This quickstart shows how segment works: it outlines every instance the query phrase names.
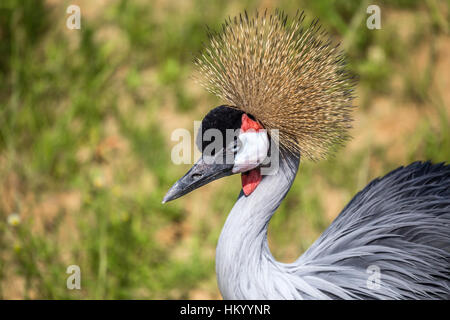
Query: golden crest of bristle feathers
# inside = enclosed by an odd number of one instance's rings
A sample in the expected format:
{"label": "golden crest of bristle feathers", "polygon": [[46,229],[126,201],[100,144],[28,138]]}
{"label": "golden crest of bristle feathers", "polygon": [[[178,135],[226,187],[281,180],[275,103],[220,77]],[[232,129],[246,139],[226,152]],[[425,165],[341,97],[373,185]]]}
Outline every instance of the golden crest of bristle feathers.
{"label": "golden crest of bristle feathers", "polygon": [[326,156],[333,145],[340,144],[347,139],[351,121],[353,79],[347,72],[344,57],[338,46],[331,43],[327,33],[323,31],[316,20],[304,27],[304,13],[297,14],[290,22],[283,12],[277,11],[273,14],[260,14],[256,12],[252,18],[246,14],[225,21],[220,32],[209,32],[209,43],[195,61],[200,73],[197,79],[207,90],[221,98],[229,105],[252,115],[270,132],[278,128],[280,144],[288,150],[299,152],[303,156],[313,160],[317,160]]}

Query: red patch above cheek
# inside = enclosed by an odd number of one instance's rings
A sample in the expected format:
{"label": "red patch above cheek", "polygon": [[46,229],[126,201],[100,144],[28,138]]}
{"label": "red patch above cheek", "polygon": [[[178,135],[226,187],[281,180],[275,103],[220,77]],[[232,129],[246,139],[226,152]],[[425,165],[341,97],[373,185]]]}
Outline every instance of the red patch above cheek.
{"label": "red patch above cheek", "polygon": [[262,179],[261,173],[259,167],[256,168],[246,172],[242,173],[241,176],[243,191],[246,196],[250,195],[256,188],[261,181]]}
{"label": "red patch above cheek", "polygon": [[241,126],[241,131],[244,132],[248,131],[248,130],[252,129],[256,132],[264,128],[258,123],[259,122],[253,120],[250,118],[244,113],[243,115],[242,113]]}

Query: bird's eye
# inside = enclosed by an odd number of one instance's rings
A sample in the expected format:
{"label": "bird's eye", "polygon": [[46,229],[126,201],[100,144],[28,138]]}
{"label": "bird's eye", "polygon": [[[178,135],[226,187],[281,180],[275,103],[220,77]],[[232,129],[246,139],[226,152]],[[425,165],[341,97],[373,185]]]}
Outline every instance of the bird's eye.
{"label": "bird's eye", "polygon": [[232,151],[236,153],[241,148],[242,144],[242,143],[239,138],[235,140],[231,149]]}

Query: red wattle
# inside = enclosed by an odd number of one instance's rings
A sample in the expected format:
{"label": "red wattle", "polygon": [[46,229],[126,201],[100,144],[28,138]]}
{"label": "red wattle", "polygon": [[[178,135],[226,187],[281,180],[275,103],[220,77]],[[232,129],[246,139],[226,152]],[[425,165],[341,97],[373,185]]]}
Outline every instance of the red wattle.
{"label": "red wattle", "polygon": [[256,168],[246,172],[242,173],[241,176],[243,191],[246,196],[250,195],[256,188],[261,181],[262,179],[261,173],[259,167]]}

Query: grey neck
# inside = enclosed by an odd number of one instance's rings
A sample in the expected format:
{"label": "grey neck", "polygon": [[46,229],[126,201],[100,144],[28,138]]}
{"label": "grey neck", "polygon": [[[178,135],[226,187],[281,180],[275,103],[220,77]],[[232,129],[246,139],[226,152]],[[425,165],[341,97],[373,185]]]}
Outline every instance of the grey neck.
{"label": "grey neck", "polygon": [[268,246],[267,237],[268,224],[272,216],[286,195],[294,180],[299,166],[300,157],[290,154],[281,154],[280,159],[280,167],[274,175],[265,175],[260,183],[253,193],[247,197],[241,192],[237,201],[229,214],[220,236],[216,252],[216,271],[220,290],[224,299],[268,299],[278,297],[274,283],[280,265],[273,257]]}

